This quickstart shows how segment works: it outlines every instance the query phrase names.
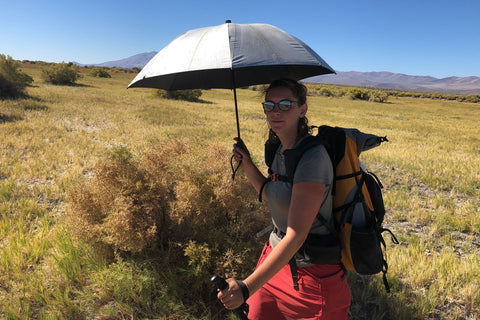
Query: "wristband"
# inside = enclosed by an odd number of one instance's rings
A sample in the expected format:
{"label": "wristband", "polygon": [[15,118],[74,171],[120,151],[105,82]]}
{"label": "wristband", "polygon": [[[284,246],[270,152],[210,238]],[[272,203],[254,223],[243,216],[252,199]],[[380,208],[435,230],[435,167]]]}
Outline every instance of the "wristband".
{"label": "wristband", "polygon": [[236,280],[236,282],[240,288],[243,296],[245,302],[249,297],[249,290],[248,288],[243,281],[239,280]]}

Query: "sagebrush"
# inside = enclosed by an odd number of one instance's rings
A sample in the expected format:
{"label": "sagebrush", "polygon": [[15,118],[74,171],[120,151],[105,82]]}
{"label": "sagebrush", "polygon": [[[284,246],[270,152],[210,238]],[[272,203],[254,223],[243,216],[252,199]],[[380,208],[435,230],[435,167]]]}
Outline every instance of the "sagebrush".
{"label": "sagebrush", "polygon": [[0,98],[16,97],[24,94],[25,88],[33,82],[33,78],[29,75],[25,73],[20,70],[20,63],[9,56],[6,56],[0,53]]}
{"label": "sagebrush", "polygon": [[199,101],[200,98],[202,94],[202,90],[198,89],[175,90],[166,90],[160,89],[155,92],[157,96],[169,99],[180,100],[190,101],[195,102]]}
{"label": "sagebrush", "polygon": [[50,66],[42,68],[42,77],[44,81],[52,84],[59,85],[72,85],[76,83],[76,82],[81,76],[78,65],[71,63],[61,63],[57,64],[51,64]]}
{"label": "sagebrush", "polygon": [[111,76],[108,70],[108,68],[104,67],[96,67],[92,68],[89,74],[92,76],[102,78],[111,78]]}

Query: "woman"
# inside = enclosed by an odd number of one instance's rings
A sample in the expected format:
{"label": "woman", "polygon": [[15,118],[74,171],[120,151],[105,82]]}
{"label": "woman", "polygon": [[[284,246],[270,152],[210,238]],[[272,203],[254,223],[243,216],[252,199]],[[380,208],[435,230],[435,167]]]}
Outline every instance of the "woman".
{"label": "woman", "polygon": [[[298,164],[292,185],[287,182],[268,182],[263,189],[262,197],[268,201],[273,223],[275,228],[265,246],[256,268],[252,274],[242,281],[228,278],[229,289],[218,293],[218,297],[227,309],[236,309],[247,299],[250,308],[249,319],[253,320],[284,319],[346,319],[350,303],[350,291],[340,262],[332,264],[313,265],[297,254],[310,232],[328,233],[328,229],[316,218],[319,213],[328,221],[332,220],[331,213],[332,207],[331,188],[333,177],[333,169],[325,148],[320,145],[307,150]],[[281,144],[275,156],[271,169],[280,174],[285,174],[285,165],[283,161],[283,151],[294,148],[309,132],[306,116],[308,109],[306,101],[307,90],[305,86],[293,80],[284,79],[273,82],[266,91],[263,107],[270,129],[270,139],[279,139]],[[237,162],[241,162],[241,167],[258,193],[267,179],[254,164],[247,152],[235,144],[234,149],[234,156]],[[293,268],[288,264],[294,255],[298,274],[298,291],[292,284]]]}

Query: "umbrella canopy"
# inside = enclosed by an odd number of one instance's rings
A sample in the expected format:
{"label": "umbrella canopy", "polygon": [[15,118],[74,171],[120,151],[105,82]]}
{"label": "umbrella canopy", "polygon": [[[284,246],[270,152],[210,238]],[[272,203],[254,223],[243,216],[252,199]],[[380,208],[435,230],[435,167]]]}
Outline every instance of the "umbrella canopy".
{"label": "umbrella canopy", "polygon": [[324,60],[302,41],[278,28],[267,24],[236,24],[227,22],[221,25],[191,30],[179,36],[152,58],[137,76],[133,80],[128,87],[148,87],[168,90],[221,88],[230,89],[252,85],[269,83],[276,79],[285,77],[297,80],[321,74],[334,73],[334,71]]}
{"label": "umbrella canopy", "polygon": [[313,76],[335,72],[324,60],[302,41],[276,27],[265,24],[233,24],[228,19],[225,24],[191,30],[179,36],[152,58],[130,84],[127,88],[140,87],[155,88],[169,90],[221,88],[234,90],[235,111],[237,123],[237,132],[240,139],[236,88],[253,85],[269,83],[276,79],[287,78],[298,80]]}

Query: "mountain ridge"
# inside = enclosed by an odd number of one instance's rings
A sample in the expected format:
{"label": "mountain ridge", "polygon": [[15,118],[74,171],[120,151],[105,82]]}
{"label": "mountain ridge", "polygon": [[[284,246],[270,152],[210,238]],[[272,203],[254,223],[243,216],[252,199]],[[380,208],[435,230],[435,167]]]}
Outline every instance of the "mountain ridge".
{"label": "mountain ridge", "polygon": [[458,77],[454,76],[443,78],[437,78],[430,76],[416,76],[397,73],[393,73],[384,71],[380,72],[366,72],[350,71],[346,72],[338,71],[336,74],[330,74],[312,77],[304,80],[305,82],[316,83],[341,85],[403,90],[424,91],[437,91],[449,93],[472,94],[480,94],[480,77],[471,76],[469,77]]}
{"label": "mountain ridge", "polygon": [[145,66],[147,62],[153,58],[157,52],[153,51],[151,52],[141,53],[124,59],[112,61],[104,62],[99,64],[95,64],[95,66],[108,67],[113,67],[132,68],[136,67],[141,69]]}
{"label": "mountain ridge", "polygon": [[[437,78],[430,76],[409,75],[400,73],[395,73],[384,71],[361,72],[357,71],[337,71],[336,74],[330,74],[312,77],[303,80],[304,82],[350,86],[366,87],[417,91],[430,91],[463,94],[480,94],[480,77],[473,76],[467,77],[460,77],[452,76],[444,78]],[[132,68],[136,67],[142,69],[153,57],[157,52],[153,51],[138,54],[124,59],[96,64],[95,66],[115,67]]]}

